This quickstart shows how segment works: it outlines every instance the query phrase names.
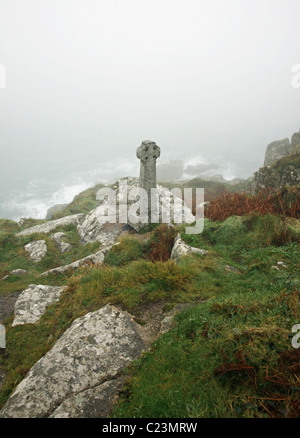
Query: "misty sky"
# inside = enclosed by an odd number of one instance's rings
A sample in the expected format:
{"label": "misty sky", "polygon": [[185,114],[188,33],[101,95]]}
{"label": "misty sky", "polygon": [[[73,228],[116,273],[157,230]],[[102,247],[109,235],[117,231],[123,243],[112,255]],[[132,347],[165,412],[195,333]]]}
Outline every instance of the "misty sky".
{"label": "misty sky", "polygon": [[200,156],[208,161],[215,158],[228,160],[234,164],[237,176],[248,177],[262,165],[266,146],[271,141],[289,136],[300,128],[300,90],[291,87],[292,65],[300,63],[300,0],[65,0],[0,0],[0,63],[5,66],[7,77],[7,89],[0,89],[1,186],[4,191],[12,184],[23,185],[33,179],[44,178],[52,180],[63,175],[99,168],[105,164],[131,157],[135,160],[135,151],[143,139],[155,140],[162,149],[161,159]]}

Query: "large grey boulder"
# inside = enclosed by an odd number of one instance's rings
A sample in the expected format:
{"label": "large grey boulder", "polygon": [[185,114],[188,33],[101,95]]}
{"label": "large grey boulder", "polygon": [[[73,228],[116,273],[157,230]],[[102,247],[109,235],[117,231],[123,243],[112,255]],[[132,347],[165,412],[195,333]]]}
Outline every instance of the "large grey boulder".
{"label": "large grey boulder", "polygon": [[[178,217],[182,216],[182,222],[189,224],[192,224],[195,220],[190,208],[187,207],[184,201],[179,198],[166,188],[158,184],[156,187],[159,200],[159,210],[157,219],[158,223],[166,222],[168,223],[174,223]],[[120,204],[125,203],[128,197],[129,201],[128,204],[129,212],[139,195],[140,180],[136,178],[129,178],[127,181],[127,194],[126,191],[126,185],[125,187],[121,184],[122,179],[118,181],[117,195],[117,203]],[[138,222],[136,223],[131,220],[130,215],[128,215],[128,223],[135,231],[139,232],[147,223]],[[169,222],[163,216],[164,212],[169,212]]]}
{"label": "large grey boulder", "polygon": [[206,250],[201,249],[189,246],[182,240],[180,234],[178,234],[174,242],[174,245],[171,253],[171,257],[175,262],[179,262],[183,256],[186,256],[194,254],[205,255],[207,255],[208,251]]}
{"label": "large grey boulder", "polygon": [[78,228],[78,233],[80,237],[80,243],[83,245],[89,243],[99,242],[102,247],[106,247],[113,244],[121,234],[126,233],[126,224],[121,224],[117,223],[113,224],[107,223],[101,223],[98,219],[98,208],[95,208],[88,214],[85,220]]}
{"label": "large grey boulder", "polygon": [[[138,233],[147,223],[138,222],[134,224],[129,215],[126,223],[119,223],[118,211],[120,206],[127,204],[128,212],[139,197],[140,179],[129,177],[118,180],[113,188],[114,194],[116,200],[117,212],[116,219],[117,223],[113,224],[106,223],[100,220],[103,207],[103,202],[89,213],[82,224],[78,227],[78,231],[82,245],[83,244],[99,241],[98,242],[104,245],[107,244],[106,240],[111,238],[115,239],[127,230],[128,225]],[[170,221],[172,222],[182,213],[184,223],[192,224],[195,220],[190,208],[185,205],[184,201],[175,196],[166,188],[157,184],[158,195],[161,200],[160,207],[167,209],[170,202]],[[162,222],[161,210],[157,221]]]}
{"label": "large grey boulder", "polygon": [[37,322],[45,312],[47,307],[54,303],[58,301],[61,294],[65,289],[65,287],[56,287],[44,285],[36,285],[32,284],[25,290],[20,294],[15,304],[14,308],[14,312],[15,316],[13,321],[12,326],[27,324],[31,324]]}
{"label": "large grey boulder", "polygon": [[42,261],[47,254],[47,246],[45,241],[43,240],[37,240],[39,241],[35,241],[31,242],[24,247],[26,252],[28,252],[31,259],[34,263],[38,263],[38,262]]}
{"label": "large grey boulder", "polygon": [[273,142],[267,146],[267,148],[265,156],[264,166],[270,166],[274,163],[279,159],[289,154],[291,150],[291,146],[290,142],[288,138],[285,138],[285,139],[278,141]]}
{"label": "large grey boulder", "polygon": [[47,222],[24,230],[17,234],[18,237],[29,236],[36,233],[43,233],[47,234],[59,227],[64,227],[68,225],[73,225],[77,226],[81,224],[85,217],[85,215],[83,214],[78,214],[70,216],[64,217],[60,219]]}
{"label": "large grey boulder", "polygon": [[[139,332],[139,326],[128,313],[110,305],[106,306],[97,311],[90,313],[76,320],[61,337],[47,354],[35,364],[25,378],[18,386],[0,412],[0,418],[29,418],[50,417],[64,403],[63,408],[64,416],[66,416],[67,400],[82,395],[86,397],[86,391],[97,388],[104,383],[113,380],[131,361],[140,356],[145,346]],[[70,412],[75,412],[72,406]]]}

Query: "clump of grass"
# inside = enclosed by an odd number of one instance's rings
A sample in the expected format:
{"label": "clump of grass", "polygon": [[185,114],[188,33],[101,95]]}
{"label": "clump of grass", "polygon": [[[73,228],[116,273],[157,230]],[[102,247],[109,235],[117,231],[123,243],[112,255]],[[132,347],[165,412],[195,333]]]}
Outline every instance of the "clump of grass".
{"label": "clump of grass", "polygon": [[185,241],[190,244],[197,247],[201,247],[209,242],[211,245],[226,246],[226,250],[230,252],[239,248],[247,249],[264,247],[269,246],[281,246],[291,242],[299,242],[300,238],[300,232],[284,217],[268,214],[262,216],[257,213],[253,213],[243,217],[233,216],[222,222],[215,222],[205,219],[204,231],[199,235],[188,235],[182,234]]}
{"label": "clump of grass", "polygon": [[244,222],[249,231],[253,232],[252,236],[255,241],[258,242],[260,241],[263,245],[273,245],[278,246],[283,245],[289,242],[299,241],[300,237],[300,233],[293,229],[285,218],[269,214],[262,216],[257,213],[245,217]]}
{"label": "clump of grass", "polygon": [[24,229],[30,228],[37,225],[40,225],[46,222],[46,220],[30,218],[24,218],[22,221],[22,225],[19,226],[19,231],[26,230]]}
{"label": "clump of grass", "polygon": [[105,263],[110,266],[122,266],[128,263],[143,257],[144,250],[144,246],[137,239],[130,237],[126,237],[121,239],[120,243],[112,248],[106,255],[105,259]]}
{"label": "clump of grass", "polygon": [[0,236],[2,236],[4,234],[10,234],[18,232],[20,228],[19,227],[18,223],[14,221],[6,219],[0,219]]}
{"label": "clump of grass", "polygon": [[214,221],[223,221],[232,216],[243,216],[255,212],[261,215],[270,214],[280,214],[284,216],[298,218],[300,217],[300,188],[296,186],[294,187],[286,187],[275,193],[271,193],[267,190],[260,190],[260,192],[255,195],[251,195],[247,193],[227,193],[211,202],[205,213],[206,217]]}

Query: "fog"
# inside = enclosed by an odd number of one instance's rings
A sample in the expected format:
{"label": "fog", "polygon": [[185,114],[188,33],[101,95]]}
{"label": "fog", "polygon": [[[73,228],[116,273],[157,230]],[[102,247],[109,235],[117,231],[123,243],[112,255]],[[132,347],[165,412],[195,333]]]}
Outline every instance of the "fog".
{"label": "fog", "polygon": [[[77,192],[98,181],[108,181],[118,175],[138,174],[138,163],[134,153],[143,139],[155,140],[162,150],[160,162],[165,163],[171,160],[183,160],[187,166],[218,163],[216,173],[222,173],[227,178],[248,177],[262,165],[267,144],[272,141],[290,136],[300,127],[300,89],[292,88],[292,67],[300,62],[300,1],[296,0],[125,0],[0,0],[0,63],[6,70],[6,89],[0,89],[1,194],[0,199],[0,216],[14,217],[27,214],[41,216],[48,205],[57,201],[68,201]],[[36,210],[27,206],[37,204]]]}

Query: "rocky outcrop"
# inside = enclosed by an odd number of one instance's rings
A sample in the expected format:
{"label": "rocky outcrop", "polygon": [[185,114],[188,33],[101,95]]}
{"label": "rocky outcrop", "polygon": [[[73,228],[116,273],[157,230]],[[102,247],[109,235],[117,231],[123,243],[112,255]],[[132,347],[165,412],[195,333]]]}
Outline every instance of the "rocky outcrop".
{"label": "rocky outcrop", "polygon": [[291,148],[294,148],[298,146],[299,144],[300,146],[300,129],[299,132],[294,133],[291,139]]}
{"label": "rocky outcrop", "polygon": [[65,289],[65,287],[57,287],[42,285],[31,285],[20,294],[15,304],[14,308],[14,312],[15,316],[13,321],[12,326],[27,324],[32,324],[38,321],[45,312],[47,307],[54,303],[58,301],[61,294]]}
{"label": "rocky outcrop", "polygon": [[69,204],[57,204],[51,207],[47,210],[46,218],[44,219],[48,220],[52,220],[55,214],[64,210],[68,205]]}
{"label": "rocky outcrop", "polygon": [[[98,311],[90,313],[74,321],[70,328],[61,336],[51,350],[33,366],[28,374],[15,390],[0,413],[0,418],[33,418],[55,416],[63,416],[74,415],[80,405],[80,400],[84,399],[92,403],[91,412],[95,409],[95,391],[99,395],[104,394],[103,383],[113,381],[124,368],[129,365],[132,360],[140,356],[144,348],[144,344],[139,333],[139,326],[127,312],[123,312],[111,305],[107,305]],[[89,409],[85,404],[85,413]],[[99,387],[99,392],[95,390]]]}
{"label": "rocky outcrop", "polygon": [[183,256],[194,254],[207,255],[208,251],[201,249],[189,246],[181,239],[180,234],[178,234],[174,242],[174,245],[171,253],[171,257],[174,261],[179,262]]}
{"label": "rocky outcrop", "polygon": [[286,186],[292,186],[296,185],[300,183],[300,168],[292,165],[288,165],[284,167],[283,171],[279,172],[276,167],[264,167],[254,174],[253,179],[253,186],[255,193],[262,189],[267,189],[271,191],[277,191],[281,189]]}
{"label": "rocky outcrop", "polygon": [[283,140],[271,143],[267,148],[265,158],[264,166],[254,173],[252,180],[252,190],[256,193],[262,189],[266,189],[271,192],[279,191],[286,186],[293,186],[300,183],[300,131],[293,134],[290,142],[288,138]]}
{"label": "rocky outcrop", "polygon": [[51,221],[29,228],[26,229],[17,234],[17,237],[29,236],[36,233],[42,233],[47,234],[59,227],[64,227],[68,225],[73,225],[77,226],[81,224],[86,216],[83,214],[75,214],[77,215],[68,216],[57,220]]}
{"label": "rocky outcrop", "polygon": [[[162,213],[164,211],[170,211],[169,219],[170,217],[170,223],[174,223],[174,218],[176,221],[176,217],[182,217],[184,223],[191,224],[195,221],[195,219],[190,209],[185,205],[184,201],[175,196],[166,188],[160,185],[157,185],[158,197],[160,198],[160,202],[159,206],[160,210],[158,217],[158,222],[163,222]],[[128,199],[136,199],[138,195],[139,179],[130,178],[128,184]],[[121,203],[126,202],[126,192],[124,193],[121,185],[121,189],[117,189],[117,202]],[[131,222],[129,217],[128,221],[129,225],[133,228],[138,232],[147,224],[139,222],[135,223]],[[134,201],[129,201],[128,204],[129,208],[136,202]]]}
{"label": "rocky outcrop", "polygon": [[45,241],[43,240],[38,240],[40,241],[35,241],[31,242],[24,247],[26,252],[28,252],[31,260],[35,263],[37,263],[43,260],[43,259],[47,254],[47,246]]}
{"label": "rocky outcrop", "polygon": [[288,138],[285,138],[285,139],[278,141],[273,142],[267,146],[267,148],[265,156],[264,166],[270,166],[274,163],[279,159],[286,155],[290,155],[289,154],[291,150],[291,146],[290,142]]}
{"label": "rocky outcrop", "polygon": [[57,233],[55,233],[51,238],[55,243],[61,254],[62,253],[68,252],[72,249],[72,245],[67,242],[66,243],[67,237],[64,233],[60,232]]}
{"label": "rocky outcrop", "polygon": [[[127,223],[118,223],[119,220],[118,213],[119,206],[127,204],[128,211],[134,205],[138,196],[139,182],[139,178],[125,178],[120,180],[119,180],[113,188],[116,199],[117,211],[116,224],[102,223],[104,222],[98,219],[103,215],[101,213],[103,209],[103,202],[89,213],[82,224],[78,228],[79,235],[82,244],[98,241],[101,243],[107,238],[110,232],[115,238],[125,231],[128,225],[137,232],[141,230],[148,223],[133,223],[128,216]],[[170,201],[170,219],[172,223],[175,218],[182,214],[184,219],[183,221],[190,224],[196,221],[190,209],[185,205],[183,201],[176,197],[167,189],[157,184],[158,195],[161,199],[161,208],[168,209]],[[162,223],[162,215],[160,211],[158,220]]]}
{"label": "rocky outcrop", "polygon": [[80,237],[80,241],[82,245],[89,243],[99,242],[101,246],[105,247],[113,244],[120,235],[127,232],[127,225],[118,223],[113,224],[107,223],[101,223],[98,219],[98,207],[89,213],[86,218],[84,222],[78,228],[78,232]]}

